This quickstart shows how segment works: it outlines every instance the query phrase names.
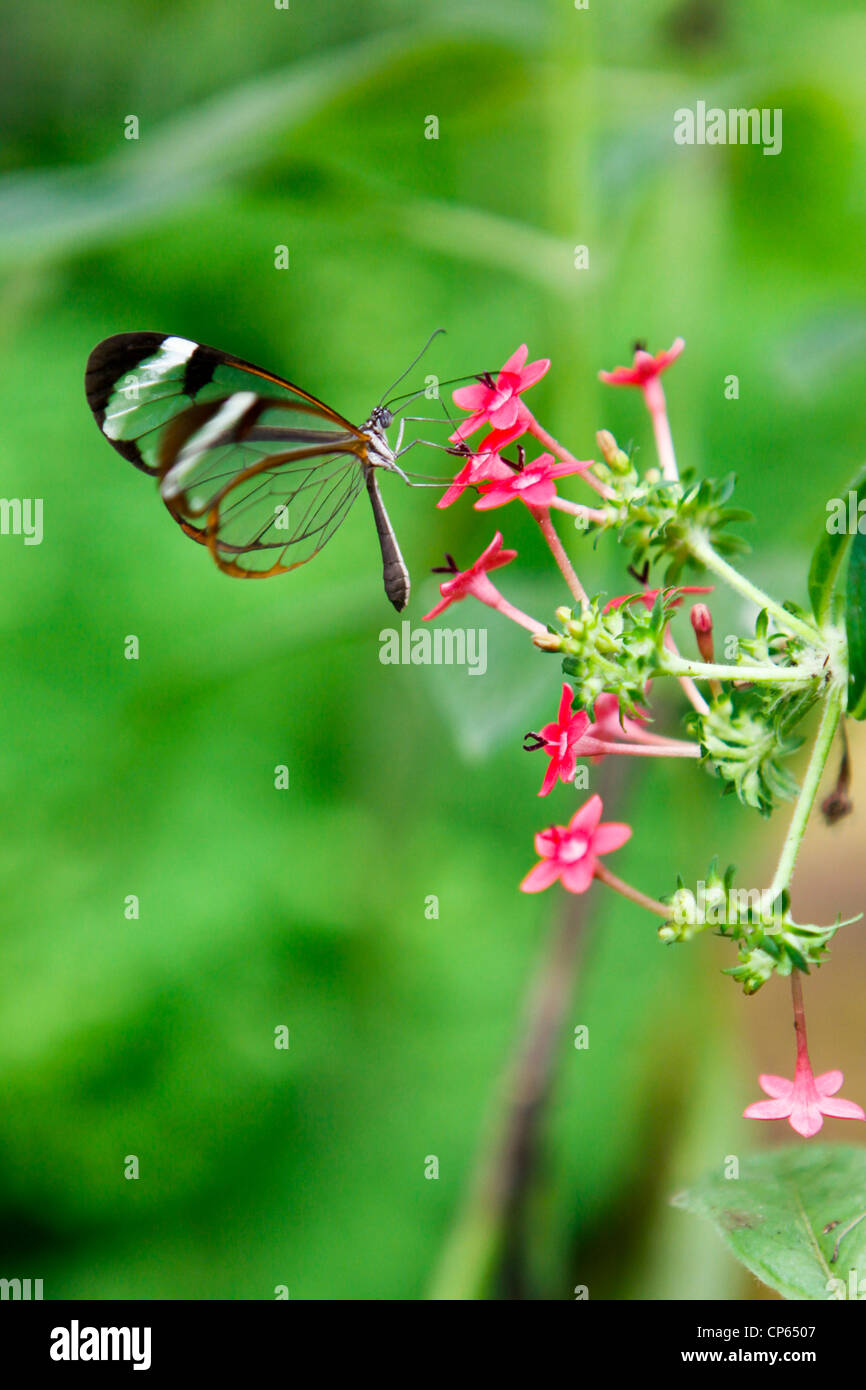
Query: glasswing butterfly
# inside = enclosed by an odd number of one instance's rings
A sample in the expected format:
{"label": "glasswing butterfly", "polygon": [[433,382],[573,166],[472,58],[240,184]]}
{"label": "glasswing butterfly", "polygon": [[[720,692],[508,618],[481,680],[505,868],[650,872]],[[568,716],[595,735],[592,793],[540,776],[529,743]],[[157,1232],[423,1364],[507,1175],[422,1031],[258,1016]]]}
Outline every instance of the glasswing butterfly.
{"label": "glasswing butterfly", "polygon": [[99,343],[89,356],[85,378],[87,400],[103,435],[123,457],[158,480],[161,499],[186,535],[206,547],[219,569],[236,578],[265,578],[292,570],[312,558],[332,537],[364,486],[370,498],[382,554],[385,593],[399,612],[408,603],[411,581],[377,485],[376,470],[380,468],[410,480],[396,462],[403,432],[393,449],[385,434],[394,416],[380,403],[358,428],[308,392],[242,359],[184,338],[140,331],[112,336]]}

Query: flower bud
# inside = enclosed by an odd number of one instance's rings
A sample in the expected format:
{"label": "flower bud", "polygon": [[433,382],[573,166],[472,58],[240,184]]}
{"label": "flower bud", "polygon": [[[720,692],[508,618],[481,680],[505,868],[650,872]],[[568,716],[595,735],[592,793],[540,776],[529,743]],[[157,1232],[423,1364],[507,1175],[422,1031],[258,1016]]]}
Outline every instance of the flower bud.
{"label": "flower bud", "polygon": [[714,662],[713,626],[712,614],[704,603],[693,605],[690,615],[692,626],[696,636],[697,644],[702,659],[709,664]]}
{"label": "flower bud", "polygon": [[615,438],[609,430],[599,430],[596,435],[596,440],[600,453],[613,472],[623,474],[631,472],[631,462],[627,454],[619,447]]}
{"label": "flower bud", "polygon": [[542,651],[557,652],[562,650],[562,644],[563,640],[561,636],[554,633],[545,632],[532,635],[532,643]]}

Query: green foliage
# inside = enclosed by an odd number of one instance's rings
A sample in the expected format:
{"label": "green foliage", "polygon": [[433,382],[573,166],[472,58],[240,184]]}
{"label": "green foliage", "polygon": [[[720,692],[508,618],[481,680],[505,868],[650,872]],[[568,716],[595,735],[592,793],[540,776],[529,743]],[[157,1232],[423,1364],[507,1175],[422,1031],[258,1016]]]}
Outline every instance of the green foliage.
{"label": "green foliage", "polygon": [[[842,491],[841,500],[844,517],[826,517],[824,532],[813,553],[809,574],[809,592],[815,617],[821,624],[833,619],[833,601],[841,571],[852,541],[852,533],[849,528],[849,494],[853,493],[856,500],[853,514],[857,517],[860,502],[866,497],[866,467]],[[836,528],[830,524],[835,520]]]}
{"label": "green foliage", "polygon": [[719,481],[707,477],[696,482],[687,471],[680,482],[675,483],[649,478],[638,485],[625,500],[624,514],[619,524],[619,540],[633,551],[632,563],[638,568],[646,561],[662,560],[665,565],[664,577],[667,584],[676,584],[687,567],[700,568],[691,551],[688,538],[695,532],[702,534],[722,556],[730,556],[745,553],[749,548],[741,538],[728,532],[727,526],[752,519],[747,510],[726,506],[737,482],[733,474]]}
{"label": "green foliage", "polygon": [[761,891],[738,889],[735,884],[736,868],[730,864],[722,875],[714,858],[697,892],[686,888],[681,874],[677,879],[677,890],[664,900],[671,902],[671,915],[658,930],[658,938],[666,944],[689,941],[705,930],[738,943],[738,964],[723,971],[742,984],[745,995],[755,994],[774,973],[786,978],[794,968],[809,974],[810,966],[823,964],[829,945],[839,927],[860,919],[838,920],[828,927],[796,923],[791,916],[789,892],[785,890],[771,903]]}
{"label": "green foliage", "polygon": [[797,1145],[741,1161],[736,1178],[715,1171],[698,1184],[672,1198],[675,1206],[709,1220],[733,1254],[754,1276],[786,1298],[821,1301],[860,1296],[860,1280],[866,1277],[866,1220],[854,1224],[866,1211],[866,1149],[849,1146]]}
{"label": "green foliage", "polygon": [[703,759],[723,783],[725,794],[736,794],[741,802],[756,809],[764,816],[769,816],[778,799],[791,799],[797,792],[797,782],[782,762],[802,744],[802,738],[790,736],[792,715],[787,702],[774,700],[777,709],[769,712],[764,694],[749,690],[733,692],[715,699],[706,714],[695,712],[689,716],[689,726],[700,742]]}
{"label": "green foliage", "polygon": [[595,597],[584,610],[560,609],[557,615],[561,621],[561,639],[554,649],[565,653],[561,669],[573,682],[577,707],[589,712],[600,694],[607,692],[618,695],[625,713],[633,714],[643,702],[647,683],[662,666],[665,630],[675,610],[676,589],[659,592],[651,609],[637,596],[607,610],[604,601]]}
{"label": "green foliage", "polygon": [[859,533],[853,538],[848,569],[845,614],[848,651],[849,679],[847,712],[852,717],[859,720],[866,719],[866,535]]}

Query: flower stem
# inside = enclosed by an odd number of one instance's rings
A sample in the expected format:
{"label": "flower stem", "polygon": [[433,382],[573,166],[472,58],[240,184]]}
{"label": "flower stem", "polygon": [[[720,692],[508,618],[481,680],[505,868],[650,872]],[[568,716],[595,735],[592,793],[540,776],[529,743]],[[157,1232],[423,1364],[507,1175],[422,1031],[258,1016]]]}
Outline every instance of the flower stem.
{"label": "flower stem", "polygon": [[644,894],[613,874],[599,862],[596,866],[594,873],[595,877],[631,901],[663,918],[668,919],[671,915],[671,907]]}
{"label": "flower stem", "polygon": [[603,509],[591,508],[558,496],[550,503],[552,507],[589,522],[603,524],[609,520],[608,512]]}
{"label": "flower stem", "polygon": [[677,481],[679,477],[672,437],[667,414],[665,395],[660,380],[656,377],[648,382],[644,388],[644,399],[652,420],[657,452],[665,481]]}
{"label": "flower stem", "polygon": [[[529,432],[551,453],[562,462],[576,464],[580,462],[563,446],[531,416],[528,426]],[[586,469],[581,475],[586,482],[597,492],[607,500],[615,497],[614,491],[595,477],[590,469]]]}
{"label": "flower stem", "polygon": [[588,597],[573,568],[551,520],[549,507],[530,507],[530,511],[537,521],[544,536],[573,596],[579,601],[582,607],[588,607]]}
{"label": "flower stem", "polygon": [[624,754],[663,757],[683,757],[700,758],[701,754],[700,746],[696,743],[678,741],[631,744],[625,741],[602,742],[594,738],[586,741],[585,751],[590,756],[614,754]]}
{"label": "flower stem", "polygon": [[546,633],[547,629],[544,625],[525,613],[500,595],[498,603],[491,605],[497,612],[513,621],[534,634]]}
{"label": "flower stem", "polygon": [[821,721],[804,780],[794,810],[775,874],[769,892],[772,901],[783,891],[788,888],[793,875],[796,860],[825,766],[829,757],[842,709],[843,691],[841,683],[831,687],[825,702]]}
{"label": "flower stem", "polygon": [[700,680],[721,680],[775,683],[794,683],[805,684],[818,678],[819,672],[802,666],[785,667],[773,665],[768,666],[743,664],[739,666],[693,661],[683,658],[669,659],[659,674],[669,674],[677,677],[690,676]]}
{"label": "flower stem", "polygon": [[812,647],[818,645],[819,637],[818,630],[790,613],[780,604],[751,582],[718,554],[703,531],[693,530],[688,535],[688,545],[692,555],[708,569],[724,580],[728,585],[761,608],[771,613],[779,626],[800,637]]}
{"label": "flower stem", "polygon": [[[697,712],[703,715],[709,712],[710,706],[698,690],[693,680],[687,676],[681,676],[677,678],[687,698]],[[669,626],[665,633],[665,644],[675,657],[680,658],[679,650]]]}
{"label": "flower stem", "polygon": [[805,1013],[802,989],[801,972],[797,969],[793,969],[791,976],[791,990],[797,1050],[797,1064],[804,1064],[811,1069],[808,1053],[807,1042]]}

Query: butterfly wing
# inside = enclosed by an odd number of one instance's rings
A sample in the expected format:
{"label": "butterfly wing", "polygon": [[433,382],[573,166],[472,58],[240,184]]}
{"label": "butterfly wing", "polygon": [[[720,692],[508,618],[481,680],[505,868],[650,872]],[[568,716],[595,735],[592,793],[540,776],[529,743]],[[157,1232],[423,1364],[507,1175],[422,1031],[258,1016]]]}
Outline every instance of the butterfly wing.
{"label": "butterfly wing", "polygon": [[319,400],[290,383],[242,359],[187,339],[149,332],[119,334],[100,342],[90,355],[84,377],[88,402],[102,433],[123,457],[150,475],[158,474],[160,445],[165,427],[184,410],[245,390],[291,403],[298,416],[296,423],[311,428],[332,427],[362,439],[362,432]]}
{"label": "butterfly wing", "polygon": [[101,342],[90,355],[84,380],[88,403],[104,436],[123,457],[159,480],[163,501],[188,536],[207,546],[219,568],[236,577],[266,577],[302,565],[321,549],[342,521],[363,485],[367,435],[314,396],[246,361],[188,339],[146,332],[116,335]]}
{"label": "butterfly wing", "polygon": [[297,425],[293,403],[244,391],[181,412],[164,431],[158,462],[161,498],[188,535],[207,546],[215,562],[225,572],[236,577],[266,577],[303,565],[326,544],[346,515],[364,483],[366,436],[339,430],[312,429]]}

